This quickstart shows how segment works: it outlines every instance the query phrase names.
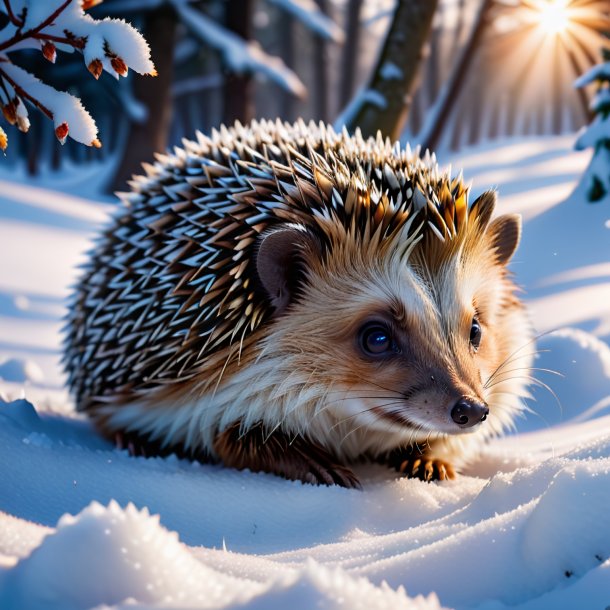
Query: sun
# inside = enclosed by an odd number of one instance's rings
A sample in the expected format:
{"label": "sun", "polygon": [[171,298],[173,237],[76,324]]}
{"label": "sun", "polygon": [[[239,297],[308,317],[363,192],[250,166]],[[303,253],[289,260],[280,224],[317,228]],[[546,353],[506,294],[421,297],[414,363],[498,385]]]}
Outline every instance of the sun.
{"label": "sun", "polygon": [[568,0],[550,0],[538,4],[538,15],[535,17],[538,19],[540,27],[547,33],[556,35],[565,31],[570,26],[570,9],[568,5]]}

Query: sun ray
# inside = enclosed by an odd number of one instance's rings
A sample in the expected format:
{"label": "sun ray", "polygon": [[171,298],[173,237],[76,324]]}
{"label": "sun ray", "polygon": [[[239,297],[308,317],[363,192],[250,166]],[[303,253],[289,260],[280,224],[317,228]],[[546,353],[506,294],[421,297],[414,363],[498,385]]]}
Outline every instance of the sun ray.
{"label": "sun ray", "polygon": [[[604,33],[610,31],[610,2],[606,0],[515,0],[499,0],[494,15],[494,32],[490,37],[484,62],[490,76],[489,88],[493,89],[497,104],[507,104],[513,109],[517,104],[521,109],[521,118],[527,125],[552,126],[553,131],[562,131],[566,112],[576,113],[585,121],[588,113],[588,93],[582,90],[575,91],[572,85],[574,79],[598,61],[600,48],[609,45]],[[502,70],[496,70],[499,63],[506,67]]]}

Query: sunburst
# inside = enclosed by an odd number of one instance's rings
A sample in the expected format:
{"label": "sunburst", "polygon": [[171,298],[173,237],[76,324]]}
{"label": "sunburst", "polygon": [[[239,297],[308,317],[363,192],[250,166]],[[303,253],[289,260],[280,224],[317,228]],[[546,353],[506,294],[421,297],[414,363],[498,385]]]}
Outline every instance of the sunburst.
{"label": "sunburst", "polygon": [[573,8],[570,7],[567,0],[548,0],[550,1],[538,3],[538,7],[533,10],[534,17],[538,22],[543,30],[550,35],[558,35],[564,32],[570,27]]}
{"label": "sunburst", "polygon": [[558,98],[576,95],[580,96],[581,114],[587,115],[588,102],[582,91],[572,93],[572,82],[600,59],[600,49],[609,43],[603,34],[610,31],[610,3],[606,0],[516,0],[503,0],[495,16],[496,34],[490,44],[492,64],[508,66],[502,73],[504,90],[509,90],[514,103],[517,99],[526,101],[526,105],[540,107],[541,101],[549,107],[559,108]]}

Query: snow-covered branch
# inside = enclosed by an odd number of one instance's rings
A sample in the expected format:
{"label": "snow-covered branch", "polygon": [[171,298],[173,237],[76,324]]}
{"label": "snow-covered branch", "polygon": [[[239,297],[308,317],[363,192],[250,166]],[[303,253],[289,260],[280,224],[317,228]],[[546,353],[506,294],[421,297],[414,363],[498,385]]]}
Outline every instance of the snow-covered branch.
{"label": "snow-covered branch", "polygon": [[338,43],[343,43],[345,38],[343,30],[329,17],[319,9],[314,0],[268,0],[269,3],[290,14],[301,23],[320,37]]}
{"label": "snow-covered branch", "polygon": [[227,69],[236,74],[255,73],[262,75],[298,97],[306,97],[306,88],[298,77],[280,58],[269,55],[255,42],[243,40],[241,37],[221,26],[201,12],[189,6],[182,0],[170,0],[187,28],[203,43],[219,52]]}
{"label": "snow-covered branch", "polygon": [[[0,104],[5,121],[25,132],[30,128],[26,102],[35,107],[53,121],[57,138],[63,144],[68,136],[81,143],[97,147],[101,146],[95,123],[78,98],[47,85],[14,63],[11,53],[25,49],[38,49],[49,62],[55,63],[58,51],[82,53],[87,69],[97,80],[105,70],[116,78],[127,75],[129,67],[140,74],[156,75],[148,45],[138,31],[123,20],[111,19],[95,20],[84,11],[98,4],[102,0],[3,0],[0,9],[7,17],[8,23],[0,33]],[[0,127],[0,150],[7,147],[7,134]]]}

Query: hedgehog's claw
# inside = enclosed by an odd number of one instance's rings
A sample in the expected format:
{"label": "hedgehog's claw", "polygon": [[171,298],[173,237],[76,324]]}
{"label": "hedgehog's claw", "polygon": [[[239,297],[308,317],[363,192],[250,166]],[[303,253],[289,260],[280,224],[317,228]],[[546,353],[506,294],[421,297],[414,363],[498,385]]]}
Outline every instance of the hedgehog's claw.
{"label": "hedgehog's claw", "polygon": [[426,450],[421,451],[411,448],[398,452],[394,452],[388,456],[387,463],[392,466],[400,473],[408,478],[414,478],[428,482],[439,480],[449,480],[455,478],[455,471],[450,463],[426,455]]}

